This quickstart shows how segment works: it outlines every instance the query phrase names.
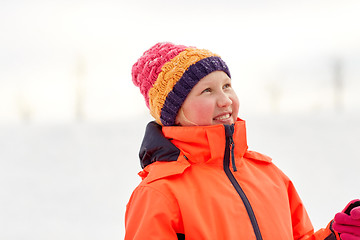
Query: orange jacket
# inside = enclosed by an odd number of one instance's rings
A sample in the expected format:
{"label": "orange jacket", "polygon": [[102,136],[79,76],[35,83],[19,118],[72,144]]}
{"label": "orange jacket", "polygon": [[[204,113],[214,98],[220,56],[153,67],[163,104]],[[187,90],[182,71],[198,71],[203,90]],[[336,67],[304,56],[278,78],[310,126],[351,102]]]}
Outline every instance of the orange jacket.
{"label": "orange jacket", "polygon": [[179,239],[201,240],[222,239],[226,240],[237,239],[251,240],[256,239],[273,240],[338,239],[331,230],[329,226],[315,233],[305,209],[292,183],[285,174],[272,163],[270,158],[259,153],[247,150],[245,122],[239,119],[233,126],[219,125],[196,127],[161,127],[154,122],[149,124],[144,139],[140,156],[144,170],[138,174],[144,179],[134,191],[127,206],[125,221],[126,232],[125,240],[146,239],[166,240]]}

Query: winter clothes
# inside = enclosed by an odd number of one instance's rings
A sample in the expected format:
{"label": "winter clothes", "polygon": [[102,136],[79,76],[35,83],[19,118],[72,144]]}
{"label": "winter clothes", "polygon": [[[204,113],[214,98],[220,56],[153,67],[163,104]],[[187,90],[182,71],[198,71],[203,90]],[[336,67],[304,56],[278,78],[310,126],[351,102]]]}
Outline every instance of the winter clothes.
{"label": "winter clothes", "polygon": [[128,204],[125,218],[126,230],[125,240],[150,239],[163,240],[180,239],[201,240],[222,239],[226,240],[239,239],[250,240],[254,239],[275,240],[288,240],[292,239],[301,240],[321,240],[340,239],[330,230],[330,226],[315,233],[305,209],[292,183],[287,176],[272,163],[271,158],[256,152],[247,149],[245,121],[238,119],[234,125],[221,125],[186,127],[162,127],[153,122],[148,125],[141,149],[140,155],[143,171],[139,173],[143,180],[133,193]]}

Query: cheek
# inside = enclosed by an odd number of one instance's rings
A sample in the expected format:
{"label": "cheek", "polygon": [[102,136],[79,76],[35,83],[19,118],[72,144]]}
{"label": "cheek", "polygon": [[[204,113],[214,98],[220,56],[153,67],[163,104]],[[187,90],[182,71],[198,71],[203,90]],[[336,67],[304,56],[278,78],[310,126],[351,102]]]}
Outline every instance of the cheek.
{"label": "cheek", "polygon": [[212,116],[214,108],[214,104],[213,102],[206,99],[199,99],[197,100],[191,101],[186,105],[189,107],[184,108],[184,112],[185,112],[187,117],[197,121],[205,121],[209,119],[212,119]]}
{"label": "cheek", "polygon": [[230,98],[232,99],[232,103],[234,106],[235,107],[239,108],[240,102],[239,104],[239,100],[236,94],[234,92],[234,95]]}
{"label": "cheek", "polygon": [[238,116],[239,109],[240,103],[238,98],[236,94],[234,94],[231,99],[232,99],[233,113],[233,114],[234,119],[235,121]]}

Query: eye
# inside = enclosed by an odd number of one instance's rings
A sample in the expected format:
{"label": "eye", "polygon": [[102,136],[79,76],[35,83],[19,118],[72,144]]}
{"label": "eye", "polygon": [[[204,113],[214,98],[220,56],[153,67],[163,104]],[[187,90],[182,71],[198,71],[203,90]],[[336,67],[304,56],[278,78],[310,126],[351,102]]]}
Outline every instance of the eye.
{"label": "eye", "polygon": [[229,83],[225,84],[224,83],[223,89],[231,88],[231,84]]}
{"label": "eye", "polygon": [[204,89],[201,93],[204,93],[211,92],[211,89],[209,88]]}

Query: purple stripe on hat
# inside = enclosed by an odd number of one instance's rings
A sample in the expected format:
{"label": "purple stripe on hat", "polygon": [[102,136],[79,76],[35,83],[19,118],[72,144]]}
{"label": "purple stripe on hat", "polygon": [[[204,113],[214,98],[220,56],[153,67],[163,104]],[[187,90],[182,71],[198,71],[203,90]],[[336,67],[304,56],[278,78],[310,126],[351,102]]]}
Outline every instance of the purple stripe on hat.
{"label": "purple stripe on hat", "polygon": [[164,126],[171,126],[175,125],[175,120],[178,112],[181,107],[187,96],[195,85],[204,77],[214,71],[224,71],[230,78],[231,76],[229,70],[225,62],[221,58],[216,56],[212,56],[201,60],[190,66],[184,73],[178,82],[174,86],[171,92],[167,96],[164,104],[161,110],[161,114],[160,118],[161,122]]}

